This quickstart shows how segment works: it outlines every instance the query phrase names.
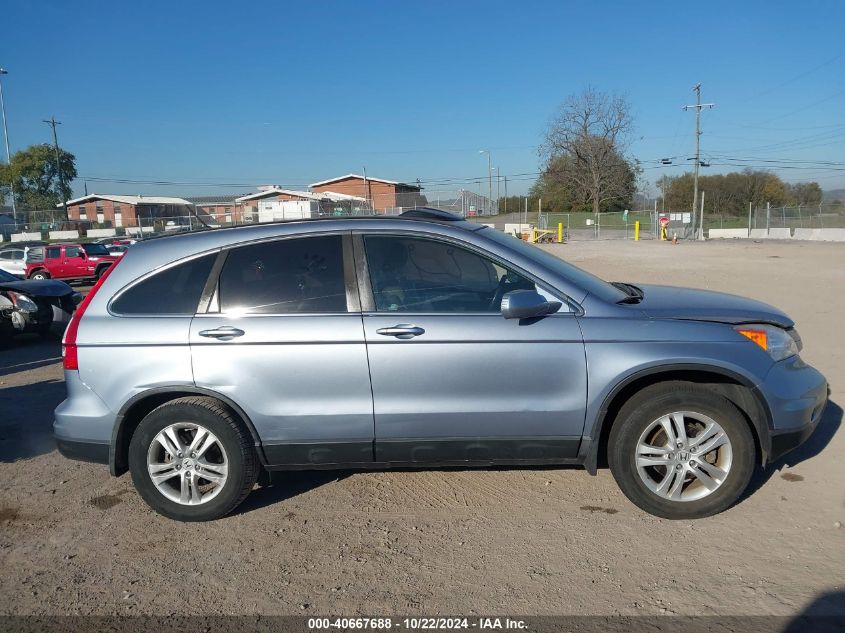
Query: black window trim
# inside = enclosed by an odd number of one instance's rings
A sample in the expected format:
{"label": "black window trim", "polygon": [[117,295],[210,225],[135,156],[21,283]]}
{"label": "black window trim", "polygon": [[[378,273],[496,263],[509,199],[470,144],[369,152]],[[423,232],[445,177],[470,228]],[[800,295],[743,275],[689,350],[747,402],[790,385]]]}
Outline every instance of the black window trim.
{"label": "black window trim", "polygon": [[[123,318],[192,318],[196,313],[196,308],[194,313],[133,313],[129,314],[115,311],[112,306],[121,296],[139,284],[153,276],[163,272],[171,268],[185,263],[189,261],[217,253],[219,254],[221,248],[216,248],[193,254],[156,268],[133,280],[118,290],[109,300],[107,306],[107,312],[112,316]],[[211,273],[214,269],[215,262],[212,266]],[[201,292],[200,302],[202,299],[202,294]]]}
{"label": "black window trim", "polygon": [[311,317],[361,314],[361,307],[353,257],[352,231],[347,229],[286,234],[273,236],[231,244],[224,246],[213,266],[202,294],[196,317],[218,316],[225,317],[229,314],[220,310],[219,291],[219,278],[229,254],[232,250],[264,243],[275,242],[292,239],[306,239],[315,237],[341,236],[343,273],[347,307],[346,311],[322,312],[250,313],[241,314],[238,318],[295,317]]}
{"label": "black window trim", "polygon": [[525,277],[547,292],[558,298],[569,310],[562,310],[548,316],[555,317],[584,316],[583,307],[565,293],[517,265],[476,245],[452,236],[405,230],[393,230],[377,231],[362,229],[352,231],[355,259],[362,313],[366,315],[398,315],[435,316],[492,316],[501,318],[501,314],[496,312],[381,312],[376,309],[366,256],[364,242],[364,236],[383,236],[406,237],[449,243],[467,250],[481,257],[488,259],[504,268],[509,269]]}

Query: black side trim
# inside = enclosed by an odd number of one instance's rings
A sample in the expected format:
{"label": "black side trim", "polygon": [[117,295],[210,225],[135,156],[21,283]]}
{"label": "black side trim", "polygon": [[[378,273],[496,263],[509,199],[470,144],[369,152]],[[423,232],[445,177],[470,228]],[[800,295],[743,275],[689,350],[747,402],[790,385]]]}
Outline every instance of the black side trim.
{"label": "black side trim", "polygon": [[290,468],[299,466],[310,467],[316,467],[333,464],[373,463],[373,445],[372,441],[344,442],[283,443],[263,443],[268,468],[279,467],[285,467]]}
{"label": "black side trim", "polygon": [[493,438],[481,437],[440,439],[428,438],[393,440],[377,440],[375,444],[375,456],[377,462],[426,463],[458,463],[463,462],[486,463],[545,463],[576,458],[581,437],[561,437],[531,437]]}
{"label": "black side trim", "polygon": [[108,443],[99,443],[76,441],[60,438],[54,436],[59,451],[64,457],[75,460],[105,464],[109,464],[110,446]]}

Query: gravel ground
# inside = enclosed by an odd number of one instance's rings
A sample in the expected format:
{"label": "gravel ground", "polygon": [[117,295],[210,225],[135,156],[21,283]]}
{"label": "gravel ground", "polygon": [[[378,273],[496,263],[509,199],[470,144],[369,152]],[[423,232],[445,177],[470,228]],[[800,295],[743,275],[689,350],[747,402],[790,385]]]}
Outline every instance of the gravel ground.
{"label": "gravel ground", "polygon": [[804,358],[826,374],[834,391],[822,424],[808,444],[755,478],[750,496],[722,515],[695,522],[672,522],[645,515],[623,498],[607,469],[593,477],[576,468],[291,473],[271,487],[255,490],[237,514],[211,524],[178,524],[152,513],[134,492],[128,477],[112,478],[103,466],[67,461],[55,452],[50,433],[52,410],[64,397],[58,340],[22,339],[0,355],[0,614],[423,614],[475,613],[636,615],[795,614],[806,610],[845,615],[845,468],[845,439],[839,429],[845,392],[845,355],[841,325],[845,304],[845,244],[724,242],[673,245],[655,242],[583,242],[546,248],[608,279],[695,286],[743,294],[779,305],[797,321],[805,344]]}

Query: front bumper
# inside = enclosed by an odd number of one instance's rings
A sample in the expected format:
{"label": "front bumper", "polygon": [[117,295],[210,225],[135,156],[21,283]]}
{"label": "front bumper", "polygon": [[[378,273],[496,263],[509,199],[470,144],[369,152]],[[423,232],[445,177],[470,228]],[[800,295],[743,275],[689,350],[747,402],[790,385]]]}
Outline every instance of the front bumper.
{"label": "front bumper", "polygon": [[823,375],[814,368],[806,364],[798,355],[775,364],[768,374],[760,389],[769,406],[771,416],[768,461],[774,461],[804,443],[813,433],[819,424],[829,396],[829,386]]}

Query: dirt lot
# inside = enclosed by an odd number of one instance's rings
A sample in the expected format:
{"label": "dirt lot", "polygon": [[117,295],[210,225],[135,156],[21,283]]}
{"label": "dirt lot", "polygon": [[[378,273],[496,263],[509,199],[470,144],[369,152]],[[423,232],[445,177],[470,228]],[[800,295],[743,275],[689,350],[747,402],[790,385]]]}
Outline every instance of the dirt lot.
{"label": "dirt lot", "polygon": [[656,242],[582,242],[548,248],[606,278],[711,288],[745,294],[783,307],[798,323],[805,345],[804,357],[826,374],[832,386],[832,402],[818,431],[808,444],[755,479],[752,495],[722,515],[696,522],[670,522],[643,514],[623,497],[606,469],[593,478],[580,469],[466,470],[363,473],[295,473],[274,486],[255,491],[236,515],[210,524],[177,524],[150,512],[133,491],[129,477],[110,478],[105,467],[68,461],[55,452],[50,438],[51,412],[64,396],[58,342],[23,341],[0,353],[0,614],[425,614],[487,613],[516,614],[795,614],[823,596],[827,611],[845,615],[845,433],[839,431],[845,399],[845,350],[842,327],[845,304],[845,244],[744,242],[670,245]]}

